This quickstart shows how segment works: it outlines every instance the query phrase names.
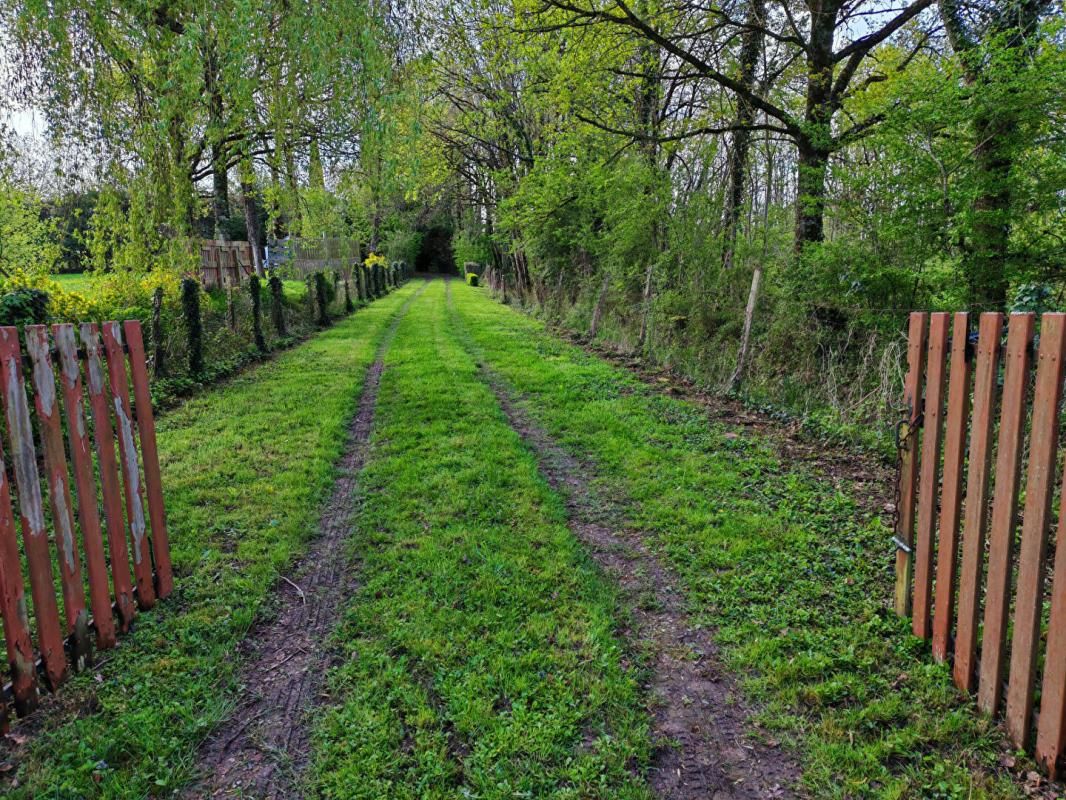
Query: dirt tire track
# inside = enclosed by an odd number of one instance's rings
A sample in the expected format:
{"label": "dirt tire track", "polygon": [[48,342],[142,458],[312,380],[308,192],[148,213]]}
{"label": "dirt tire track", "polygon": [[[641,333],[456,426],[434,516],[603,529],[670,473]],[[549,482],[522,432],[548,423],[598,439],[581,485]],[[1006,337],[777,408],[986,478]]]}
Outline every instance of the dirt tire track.
{"label": "dirt tire track", "polygon": [[199,755],[200,779],[183,794],[186,798],[258,797],[279,800],[302,796],[298,780],[309,759],[309,712],[318,698],[328,662],[327,641],[340,613],[342,602],[356,590],[357,580],[342,549],[350,533],[358,478],[365,461],[372,429],[384,358],[410,305],[420,296],[429,283],[424,283],[395,313],[367,372],[356,413],[350,425],[344,453],[338,464],[338,477],[319,521],[319,535],[313,540],[291,579],[285,578],[278,585],[281,606],[276,617],[255,627],[245,641],[254,643],[241,674],[242,693],[247,699],[202,746]]}
{"label": "dirt tire track", "polygon": [[625,518],[622,509],[598,497],[587,478],[593,471],[559,446],[545,430],[531,420],[506,382],[488,366],[452,304],[450,281],[446,301],[463,346],[475,361],[486,384],[491,388],[510,424],[536,456],[544,479],[564,498],[570,529],[587,547],[592,557],[621,587],[636,629],[624,634],[646,658],[651,677],[644,688],[652,699],[653,733],[656,745],[649,774],[649,784],[657,796],[674,800],[762,800],[797,797],[793,788],[801,772],[796,760],[781,748],[758,742],[750,736],[756,728],[730,674],[721,663],[711,631],[696,626],[689,620],[678,581],[646,544],[647,535],[616,521]]}

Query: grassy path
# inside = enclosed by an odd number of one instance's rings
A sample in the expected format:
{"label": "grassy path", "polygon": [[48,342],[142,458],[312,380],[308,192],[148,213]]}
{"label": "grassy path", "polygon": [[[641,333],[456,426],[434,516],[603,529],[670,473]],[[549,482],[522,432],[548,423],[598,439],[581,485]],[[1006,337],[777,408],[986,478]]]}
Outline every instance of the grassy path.
{"label": "grassy path", "polygon": [[891,579],[886,532],[880,520],[859,508],[830,481],[780,463],[767,442],[713,425],[699,407],[662,396],[628,374],[551,336],[536,322],[490,300],[483,291],[456,285],[454,311],[490,369],[506,383],[524,413],[587,467],[593,487],[626,509],[629,523],[649,536],[648,544],[679,574],[690,610],[714,627],[728,664],[745,676],[746,693],[766,709],[760,721],[803,753],[804,782],[814,797],[1011,798],[1022,794],[1000,762],[1004,752],[999,729],[975,715],[953,689],[947,669],[930,663],[921,645],[890,611]]}
{"label": "grassy path", "polygon": [[320,507],[330,487],[367,368],[394,313],[417,288],[409,284],[298,347],[193,400],[159,420],[159,442],[176,574],[177,593],[150,613],[139,616],[134,633],[105,656],[107,664],[74,679],[27,725],[41,729],[31,736],[21,727],[17,740],[4,740],[3,762],[19,768],[4,770],[0,790],[9,798],[140,798],[168,796],[191,778],[198,744],[233,709],[241,641],[253,623],[273,602],[272,588],[303,550],[317,525]]}
{"label": "grassy path", "polygon": [[614,798],[621,800],[650,797],[640,774],[649,757],[648,722],[640,696],[637,672],[616,632],[619,622],[614,591],[591,564],[566,525],[564,506],[538,473],[536,461],[509,424],[446,322],[443,282],[435,282],[405,318],[385,362],[371,453],[360,483],[353,553],[361,562],[361,584],[335,637],[344,657],[328,679],[334,706],[321,720],[315,736],[314,793],[330,798]]}
{"label": "grassy path", "polygon": [[186,797],[254,797],[266,800],[286,800],[297,794],[308,757],[309,730],[328,659],[327,640],[336,624],[339,608],[355,589],[356,576],[346,555],[355,495],[373,427],[384,357],[410,304],[415,302],[427,284],[422,283],[417,293],[409,295],[380,338],[374,360],[366,373],[338,469],[338,477],[323,508],[318,534],[300,563],[279,589],[282,598],[276,618],[262,621],[247,637],[253,653],[241,671],[242,698],[238,708],[201,749],[196,764],[204,777],[186,792]]}

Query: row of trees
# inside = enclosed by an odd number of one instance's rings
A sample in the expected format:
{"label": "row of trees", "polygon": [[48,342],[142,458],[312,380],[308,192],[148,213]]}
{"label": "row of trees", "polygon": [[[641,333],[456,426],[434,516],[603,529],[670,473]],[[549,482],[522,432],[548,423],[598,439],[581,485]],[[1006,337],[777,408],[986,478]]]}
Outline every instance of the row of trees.
{"label": "row of trees", "polygon": [[8,100],[33,104],[47,120],[51,144],[97,196],[83,237],[92,261],[109,268],[148,269],[188,258],[182,238],[218,230],[261,239],[265,232],[352,237],[413,263],[418,240],[409,230],[452,228],[456,261],[485,261],[505,293],[596,334],[610,337],[726,385],[747,384],[794,403],[834,401],[845,410],[869,411],[889,395],[897,363],[891,350],[906,308],[1004,308],[1017,298],[1057,298],[1066,251],[1062,188],[1066,183],[1066,59],[1062,7],[1053,0],[342,0],[319,6],[132,0],[101,5],[92,0],[0,0],[0,27],[9,56]]}
{"label": "row of trees", "polygon": [[[736,388],[742,379],[749,342],[755,342],[754,387],[794,390],[797,403],[813,396],[867,412],[889,397],[896,364],[882,349],[893,342],[906,308],[1006,308],[1022,288],[1038,284],[1059,295],[1066,256],[1062,187],[1066,185],[1066,64],[1061,7],[1050,0],[723,0],[458,0],[410,10],[424,32],[392,77],[419,121],[420,142],[405,130],[392,147],[429,165],[401,187],[405,197],[435,198],[457,229],[458,256],[490,261],[513,297],[528,298],[549,312]],[[827,391],[826,372],[837,375],[834,390]]]}
{"label": "row of trees", "polygon": [[[3,107],[29,106],[46,122],[49,159],[67,178],[63,196],[77,196],[85,187],[100,194],[91,211],[94,254],[102,266],[137,270],[170,265],[188,257],[184,237],[239,233],[261,240],[264,223],[275,233],[318,235],[322,226],[352,227],[326,183],[329,165],[355,166],[364,134],[379,123],[372,111],[390,66],[390,28],[373,3],[357,0],[315,4],[221,2],[209,4],[147,0],[125,2],[6,0],[0,3],[0,31],[4,40],[6,76]],[[59,192],[33,189],[39,203],[55,205]],[[4,182],[7,195],[28,189],[10,176]]]}

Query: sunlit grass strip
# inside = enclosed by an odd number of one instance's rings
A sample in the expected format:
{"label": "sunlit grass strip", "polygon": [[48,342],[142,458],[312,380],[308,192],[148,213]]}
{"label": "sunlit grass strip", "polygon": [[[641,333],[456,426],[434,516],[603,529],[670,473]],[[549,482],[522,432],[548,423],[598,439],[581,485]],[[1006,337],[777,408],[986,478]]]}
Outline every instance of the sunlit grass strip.
{"label": "sunlit grass strip", "polygon": [[765,438],[735,434],[709,422],[703,409],[659,395],[628,374],[547,334],[542,325],[457,282],[453,287],[457,315],[487,362],[524,398],[526,411],[572,452],[592,463],[605,492],[622,501],[635,525],[653,535],[653,541],[683,579],[693,611],[715,627],[729,663],[748,678],[743,682],[749,696],[764,706],[763,719],[779,738],[794,743],[804,760],[804,780],[817,798],[871,797],[1012,798],[1022,794],[998,764],[1002,751],[1000,731],[973,712],[955,691],[947,668],[932,664],[923,647],[891,610],[892,580],[890,533],[830,480],[780,462]]}
{"label": "sunlit grass strip", "polygon": [[190,401],[159,420],[158,438],[176,576],[176,592],[170,601],[138,617],[134,633],[107,656],[106,666],[74,679],[64,690],[61,709],[52,709],[46,731],[37,738],[17,775],[21,785],[6,796],[33,798],[132,798],[164,795],[182,785],[191,775],[199,742],[231,708],[238,667],[237,646],[270,599],[272,588],[316,530],[320,503],[326,496],[366,372],[391,317],[421,282],[415,281],[268,363]]}
{"label": "sunlit grass strip", "polygon": [[565,524],[564,507],[538,474],[535,460],[511,428],[446,321],[443,284],[438,282],[412,307],[387,355],[369,461],[360,480],[361,503],[352,544],[362,583],[338,632],[339,664],[328,680],[335,705],[318,724],[313,782],[318,795],[334,798],[593,798],[632,799],[648,797],[639,769],[649,756],[648,723],[633,668],[625,669],[614,591],[598,574]]}

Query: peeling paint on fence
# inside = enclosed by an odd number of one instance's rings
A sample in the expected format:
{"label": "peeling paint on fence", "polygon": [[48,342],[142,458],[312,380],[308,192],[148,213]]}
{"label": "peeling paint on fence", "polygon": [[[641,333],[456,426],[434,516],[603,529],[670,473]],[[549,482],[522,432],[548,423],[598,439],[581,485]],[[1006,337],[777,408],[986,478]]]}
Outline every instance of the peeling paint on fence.
{"label": "peeling paint on fence", "polygon": [[[53,325],[54,352],[45,326],[29,325],[25,332],[25,348],[29,363],[25,368],[17,329],[0,326],[0,387],[22,531],[21,550],[16,531],[12,494],[4,464],[4,448],[0,445],[0,612],[11,679],[3,691],[21,717],[37,707],[37,656],[46,687],[56,690],[72,668],[82,670],[92,661],[92,636],[101,650],[116,645],[116,625],[125,632],[134,618],[134,599],[141,608],[150,608],[157,598],[171,592],[172,578],[152,413],[140,325],[135,320],[124,325],[135,346],[126,357],[119,323],[105,323],[103,343],[95,324],[81,325],[84,353],[79,353],[73,325]],[[26,561],[37,641],[31,640],[30,614],[20,564]],[[132,373],[137,394],[137,417],[132,414],[126,369]],[[123,488],[137,584],[136,593],[132,587]],[[59,613],[53,569],[58,566],[64,614]],[[98,505],[101,499],[107,528],[106,552]],[[49,524],[55,539],[56,564],[49,543]],[[25,381],[32,380],[33,417]],[[42,478],[45,482],[50,514],[45,514]],[[146,518],[144,495],[147,491],[151,529]],[[91,407],[92,424],[86,419],[85,402]],[[89,392],[83,393],[83,363]],[[116,430],[122,468],[115,452]],[[7,709],[0,704],[0,718],[6,718]],[[92,617],[86,606],[86,582]],[[145,461],[142,476],[139,447]]]}

